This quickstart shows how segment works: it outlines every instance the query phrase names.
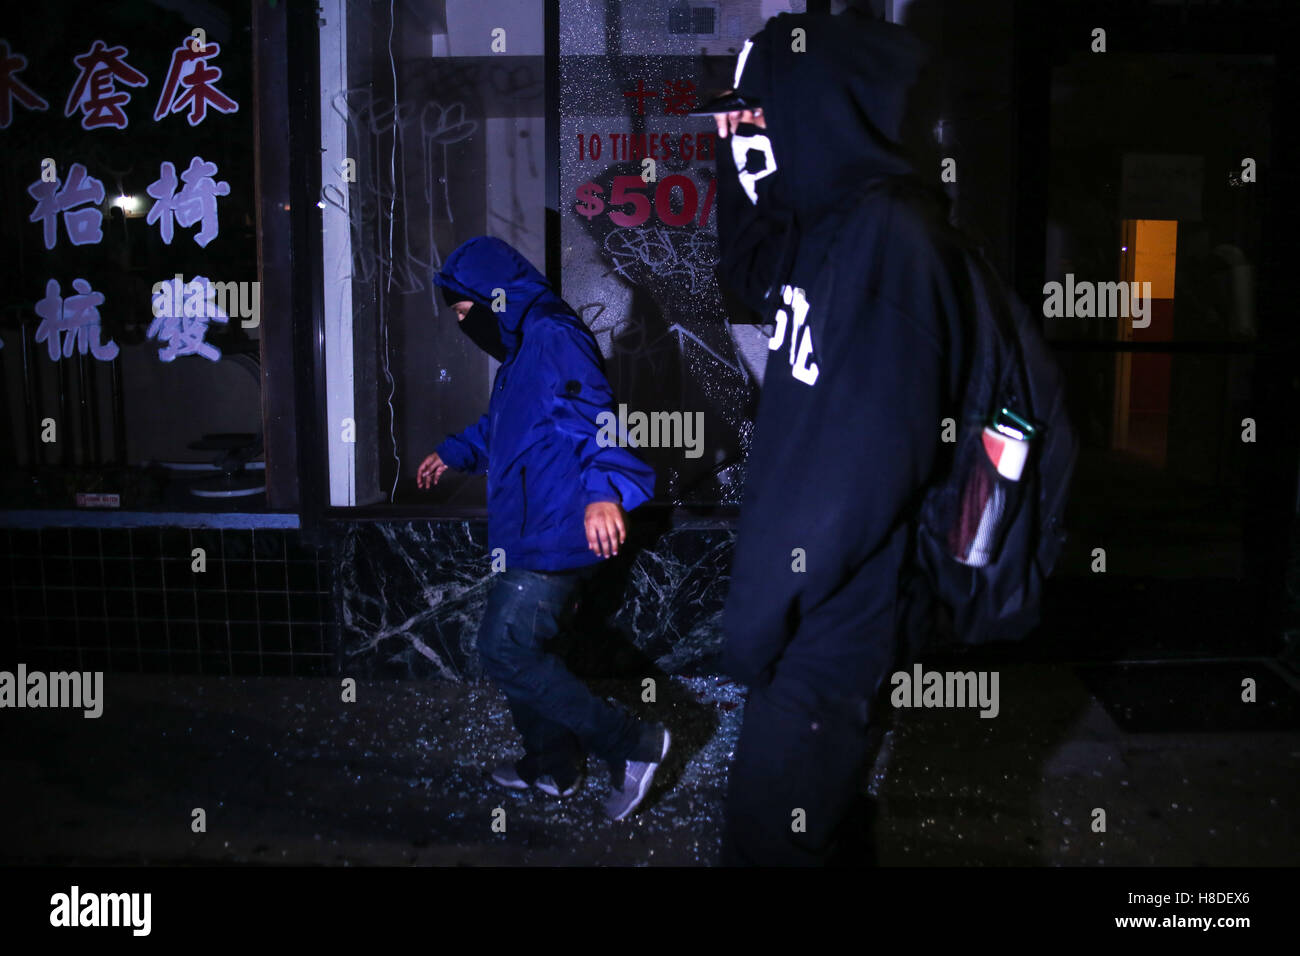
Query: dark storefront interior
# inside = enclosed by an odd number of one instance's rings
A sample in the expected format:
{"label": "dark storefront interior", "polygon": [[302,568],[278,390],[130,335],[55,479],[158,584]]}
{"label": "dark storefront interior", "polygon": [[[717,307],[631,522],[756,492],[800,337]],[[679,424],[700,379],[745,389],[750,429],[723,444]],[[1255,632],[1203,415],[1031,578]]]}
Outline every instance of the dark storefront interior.
{"label": "dark storefront interior", "polygon": [[[453,473],[429,492],[416,486],[421,459],[485,411],[497,365],[462,336],[430,277],[468,237],[497,235],[529,257],[595,334],[617,402],[700,417],[698,447],[642,449],[659,474],[655,500],[630,515],[631,546],[601,569],[583,633],[565,645],[576,672],[637,704],[623,684],[644,674],[717,686],[723,603],[771,330],[719,282],[713,121],[686,115],[705,91],[727,87],[740,45],[776,12],[840,13],[844,0],[557,0],[326,0],[317,4],[191,0],[97,4],[50,0],[42,18],[11,12],[0,55],[46,108],[13,97],[0,130],[5,269],[0,277],[0,456],[0,664],[148,677],[396,680],[397,699],[427,680],[491,696],[474,645],[491,571],[487,542],[486,479]],[[923,169],[959,171],[943,181],[953,215],[1037,317],[1064,375],[1080,448],[1067,517],[1070,540],[1045,593],[1043,623],[1026,642],[960,657],[1017,667],[1074,668],[1096,703],[1132,734],[1207,730],[1231,704],[1196,697],[1227,669],[1255,675],[1275,701],[1232,731],[1295,734],[1300,630],[1300,383],[1289,275],[1297,181],[1284,162],[1295,152],[1296,51],[1277,21],[1285,4],[1143,0],[879,0],[877,13],[914,31],[935,53],[911,100],[906,144]],[[1045,284],[1150,282],[1150,322],[1044,314]],[[162,327],[155,284],[176,276],[241,285],[247,308],[204,326]],[[75,103],[76,58],[100,39],[148,82],[117,78],[125,119]],[[223,100],[164,102],[173,57],[185,58],[198,26]],[[64,184],[76,166],[103,185],[101,238],[91,241],[41,170],[49,157]],[[65,301],[80,280],[102,295],[94,327],[49,320],[39,306],[51,280]],[[679,691],[683,712],[701,718],[700,753],[735,719],[733,698],[702,702]],[[1129,702],[1155,686],[1202,701],[1178,713]],[[1080,862],[1022,843],[983,862]],[[1172,852],[1124,862],[1193,864],[1241,857]],[[659,142],[656,182],[644,183],[638,150]],[[910,861],[972,862],[950,846]],[[699,844],[676,863],[709,861]],[[160,209],[171,172],[175,210]],[[46,193],[61,211],[33,211]]]}

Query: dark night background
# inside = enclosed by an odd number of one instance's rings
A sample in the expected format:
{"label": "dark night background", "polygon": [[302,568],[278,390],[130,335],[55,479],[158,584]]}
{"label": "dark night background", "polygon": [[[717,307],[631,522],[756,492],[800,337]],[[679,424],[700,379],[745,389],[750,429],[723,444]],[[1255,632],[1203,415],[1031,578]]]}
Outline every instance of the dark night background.
{"label": "dark night background", "polygon": [[[15,864],[363,864],[708,865],[716,862],[722,798],[745,695],[717,672],[720,614],[766,340],[713,276],[717,221],[635,227],[669,234],[676,262],[619,260],[610,219],[576,213],[577,188],[638,171],[635,164],[577,159],[577,133],[708,131],[708,121],[637,108],[622,92],[671,80],[725,87],[739,45],[778,9],[839,12],[843,2],[565,0],[552,4],[403,0],[306,3],[49,3],[7,11],[0,36],[29,61],[22,78],[51,102],[45,114],[19,108],[0,134],[2,493],[0,504],[0,669],[105,671],[105,716],[23,709],[0,712],[0,862]],[[1020,645],[936,650],[927,667],[999,670],[1004,703],[997,721],[966,712],[893,711],[854,813],[858,862],[900,866],[1289,866],[1299,849],[1294,794],[1300,711],[1300,381],[1292,283],[1296,75],[1289,2],[883,0],[876,7],[930,43],[936,59],[914,95],[907,143],[925,170],[954,157],[953,214],[1035,312],[1045,283],[1066,275],[1108,282],[1147,267],[1139,221],[1177,222],[1169,289],[1140,333],[1099,322],[1046,322],[1083,443],[1069,513],[1070,545],[1049,585],[1041,628]],[[598,816],[605,776],[593,763],[585,789],[568,801],[501,793],[483,775],[517,743],[504,701],[480,672],[473,641],[490,581],[482,479],[448,477],[433,494],[415,489],[414,471],[440,438],[485,411],[492,368],[454,329],[427,276],[458,243],[485,232],[510,240],[547,274],[598,335],[618,402],[706,413],[706,455],[656,450],[664,493],[633,516],[632,546],[604,569],[564,650],[578,674],[609,696],[667,721],[680,745],[650,799],[626,825]],[[164,158],[183,168],[193,154],[219,163],[221,238],[201,250],[183,228],[168,248],[144,219],[105,215],[103,244],[45,251],[26,191],[45,156],[84,163],[109,192],[143,193]],[[261,329],[209,331],[224,357],[159,363],[148,328],[147,288],[177,271],[261,282]],[[31,339],[46,278],[76,276],[106,294],[102,327],[124,350],[116,364],[50,360]],[[191,130],[181,117],[151,119],[169,54],[194,25],[222,21],[221,86],[241,107]],[[132,91],[129,129],[85,132],[61,111],[79,54],[96,38],[125,45],[150,86]],[[1131,172],[1153,154],[1201,171],[1191,195]],[[265,492],[230,498],[196,497],[195,481],[240,482],[264,474]],[[688,176],[703,197],[713,165],[699,160],[660,168]],[[76,509],[77,491],[121,493],[120,509]],[[237,463],[201,440],[234,433],[246,437]],[[512,47],[495,60],[483,32],[502,19]],[[47,414],[60,419],[61,443],[43,447],[36,436]],[[341,442],[335,408],[348,400],[357,441]],[[507,835],[489,830],[489,811],[504,803],[513,815]],[[346,63],[319,59],[328,35],[346,48]],[[357,703],[339,701],[344,677],[359,681]],[[192,808],[207,808],[208,832],[190,831]],[[1093,28],[1107,29],[1107,53],[1089,52]],[[358,158],[356,183],[338,173],[341,156]],[[1258,161],[1255,183],[1236,176],[1244,156]],[[1108,809],[1108,832],[1089,829],[1097,806]],[[657,680],[658,702],[639,700],[644,678]],[[1257,702],[1241,702],[1242,679],[1257,682]],[[191,571],[193,548],[205,549],[207,571]]]}

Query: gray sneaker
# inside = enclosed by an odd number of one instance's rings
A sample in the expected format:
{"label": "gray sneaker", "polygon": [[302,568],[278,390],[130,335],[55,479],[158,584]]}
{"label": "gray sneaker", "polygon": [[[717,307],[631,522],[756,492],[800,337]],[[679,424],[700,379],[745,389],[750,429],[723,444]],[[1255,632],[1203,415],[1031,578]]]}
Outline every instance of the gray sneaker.
{"label": "gray sneaker", "polygon": [[554,797],[568,797],[577,792],[581,784],[581,776],[577,777],[566,789],[562,791],[552,775],[544,775],[535,780],[535,786],[544,793]]}
{"label": "gray sneaker", "polygon": [[620,821],[629,815],[641,802],[650,788],[655,773],[669,751],[670,745],[670,734],[666,728],[660,726],[655,728],[656,736],[650,746],[657,752],[657,756],[649,760],[628,759],[625,763],[625,773],[623,786],[612,793],[603,804],[607,813],[614,821]]}
{"label": "gray sneaker", "polygon": [[515,790],[529,790],[531,785],[518,774],[514,763],[501,765],[491,772],[491,779],[500,785]]}
{"label": "gray sneaker", "polygon": [[[521,777],[514,764],[505,764],[496,768],[491,774],[491,779],[499,785],[516,790],[530,790],[530,784]],[[566,788],[562,791],[552,775],[544,775],[540,777],[531,785],[551,796],[558,797],[567,797],[577,792],[581,784],[581,774]]]}

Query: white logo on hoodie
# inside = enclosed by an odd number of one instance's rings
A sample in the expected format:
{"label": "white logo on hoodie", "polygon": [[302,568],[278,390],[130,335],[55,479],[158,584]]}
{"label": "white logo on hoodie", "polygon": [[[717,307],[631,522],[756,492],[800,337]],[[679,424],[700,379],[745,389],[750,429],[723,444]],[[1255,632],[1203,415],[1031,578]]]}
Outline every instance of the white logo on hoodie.
{"label": "white logo on hoodie", "polygon": [[817,364],[809,361],[813,348],[811,328],[806,319],[810,308],[802,288],[783,285],[782,298],[789,311],[784,307],[778,308],[776,315],[776,328],[769,342],[769,349],[774,351],[781,348],[786,340],[786,333],[789,328],[789,362],[795,379],[811,386],[816,382],[819,372]]}
{"label": "white logo on hoodie", "polygon": [[738,90],[749,53],[752,49],[754,44],[752,38],[746,40],[742,49],[738,57],[733,79],[733,90]]}
{"label": "white logo on hoodie", "polygon": [[[734,133],[731,137],[731,146],[733,157],[739,180],[752,205],[757,203],[756,181],[774,173],[778,169],[770,141],[766,135],[743,136]],[[749,54],[754,45],[752,39],[747,39],[738,57],[733,80],[733,89],[738,91]],[[750,150],[757,150],[763,153],[765,160],[765,165],[762,171],[747,171],[747,158]]]}

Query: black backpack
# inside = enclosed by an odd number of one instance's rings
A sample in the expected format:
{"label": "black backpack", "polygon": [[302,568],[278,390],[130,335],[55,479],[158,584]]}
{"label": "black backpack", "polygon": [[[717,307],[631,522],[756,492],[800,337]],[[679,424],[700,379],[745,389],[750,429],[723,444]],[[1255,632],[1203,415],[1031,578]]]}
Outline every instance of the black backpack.
{"label": "black backpack", "polygon": [[[1043,583],[1056,564],[1066,540],[1063,517],[1078,450],[1077,435],[1066,414],[1064,382],[1060,367],[1022,301],[1005,287],[980,251],[968,247],[966,258],[970,278],[967,356],[955,441],[946,473],[925,493],[915,525],[915,558],[945,613],[939,615],[941,639],[967,645],[1023,638],[1039,623]],[[1033,436],[1019,481],[1001,476],[984,450],[983,431],[1004,408],[1033,427]],[[980,555],[971,563],[972,549]]]}

